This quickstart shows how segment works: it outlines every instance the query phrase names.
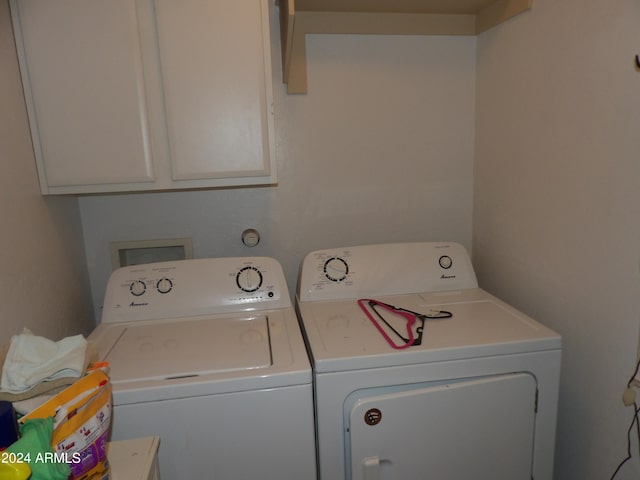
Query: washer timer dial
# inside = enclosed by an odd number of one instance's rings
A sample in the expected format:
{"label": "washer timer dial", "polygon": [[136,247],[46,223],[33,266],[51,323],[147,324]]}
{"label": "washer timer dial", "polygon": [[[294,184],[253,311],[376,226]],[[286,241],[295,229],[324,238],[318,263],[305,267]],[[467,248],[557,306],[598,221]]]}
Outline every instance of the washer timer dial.
{"label": "washer timer dial", "polygon": [[251,266],[246,266],[241,269],[236,276],[236,282],[238,287],[242,290],[246,292],[254,292],[258,290],[261,286],[263,281],[263,277],[261,271],[255,267]]}
{"label": "washer timer dial", "polygon": [[346,279],[349,272],[349,267],[346,261],[339,257],[331,257],[325,261],[323,268],[323,272],[328,279],[334,282],[340,282]]}

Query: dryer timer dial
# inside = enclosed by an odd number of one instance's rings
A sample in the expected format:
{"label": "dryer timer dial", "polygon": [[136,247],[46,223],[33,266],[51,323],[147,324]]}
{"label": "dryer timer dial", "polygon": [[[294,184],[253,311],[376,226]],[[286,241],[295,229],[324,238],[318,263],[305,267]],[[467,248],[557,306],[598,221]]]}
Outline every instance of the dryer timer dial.
{"label": "dryer timer dial", "polygon": [[323,267],[323,271],[326,278],[334,282],[341,282],[346,279],[349,272],[349,267],[347,263],[343,258],[337,257],[331,257],[325,261]]}

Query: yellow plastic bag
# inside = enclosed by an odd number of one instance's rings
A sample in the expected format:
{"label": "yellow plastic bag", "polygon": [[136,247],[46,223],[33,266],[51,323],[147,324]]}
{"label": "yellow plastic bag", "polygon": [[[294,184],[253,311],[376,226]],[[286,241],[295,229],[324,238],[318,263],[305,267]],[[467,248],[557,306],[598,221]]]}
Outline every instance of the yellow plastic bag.
{"label": "yellow plastic bag", "polygon": [[54,455],[48,460],[52,462],[64,462],[68,464],[72,472],[69,480],[81,479],[86,480],[108,478],[109,467],[106,455],[108,437],[111,419],[112,405],[111,396],[112,390],[109,378],[100,370],[96,370],[79,380],[21,419],[21,423],[30,418],[54,417],[54,427],[52,441]]}

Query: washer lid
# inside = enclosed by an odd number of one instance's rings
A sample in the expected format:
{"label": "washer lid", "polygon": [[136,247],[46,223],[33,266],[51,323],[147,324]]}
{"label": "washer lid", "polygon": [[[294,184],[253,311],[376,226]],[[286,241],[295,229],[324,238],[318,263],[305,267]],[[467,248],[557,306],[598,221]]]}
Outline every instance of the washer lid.
{"label": "washer lid", "polygon": [[198,319],[182,321],[127,324],[114,326],[113,336],[118,335],[104,359],[110,363],[110,376],[113,383],[118,383],[145,380],[159,380],[181,378],[209,374],[253,370],[271,367],[272,357],[269,336],[269,328],[266,316],[253,316],[248,318]]}
{"label": "washer lid", "polygon": [[[391,347],[359,307],[356,299],[336,301],[299,302],[300,316],[310,348],[316,372],[331,372],[475,358],[559,349],[561,345],[561,339],[559,335],[481,289],[470,289],[457,291],[380,297],[375,299],[416,312],[427,313],[431,310],[445,310],[452,313],[452,318],[425,320],[421,344],[398,350]],[[397,329],[402,332],[403,323]]]}

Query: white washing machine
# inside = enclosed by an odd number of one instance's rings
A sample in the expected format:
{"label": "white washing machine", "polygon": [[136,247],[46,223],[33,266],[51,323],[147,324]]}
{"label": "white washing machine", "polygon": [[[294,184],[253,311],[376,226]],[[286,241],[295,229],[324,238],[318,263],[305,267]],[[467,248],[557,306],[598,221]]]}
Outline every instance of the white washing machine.
{"label": "white washing machine", "polygon": [[456,243],[407,243],[359,246],[316,251],[306,256],[301,266],[297,295],[297,308],[314,370],[319,479],[328,480],[444,479],[449,480],[551,480],[552,475],[561,354],[561,336],[479,288],[466,250]]}
{"label": "white washing machine", "polygon": [[280,264],[272,258],[253,257],[186,260],[125,267],[114,271],[108,283],[101,323],[88,339],[96,343],[101,357],[110,363],[110,375],[113,385],[113,412],[112,441],[151,436],[160,436],[159,464],[162,480],[195,479],[236,480],[243,479],[310,479],[316,477],[311,368]]}

